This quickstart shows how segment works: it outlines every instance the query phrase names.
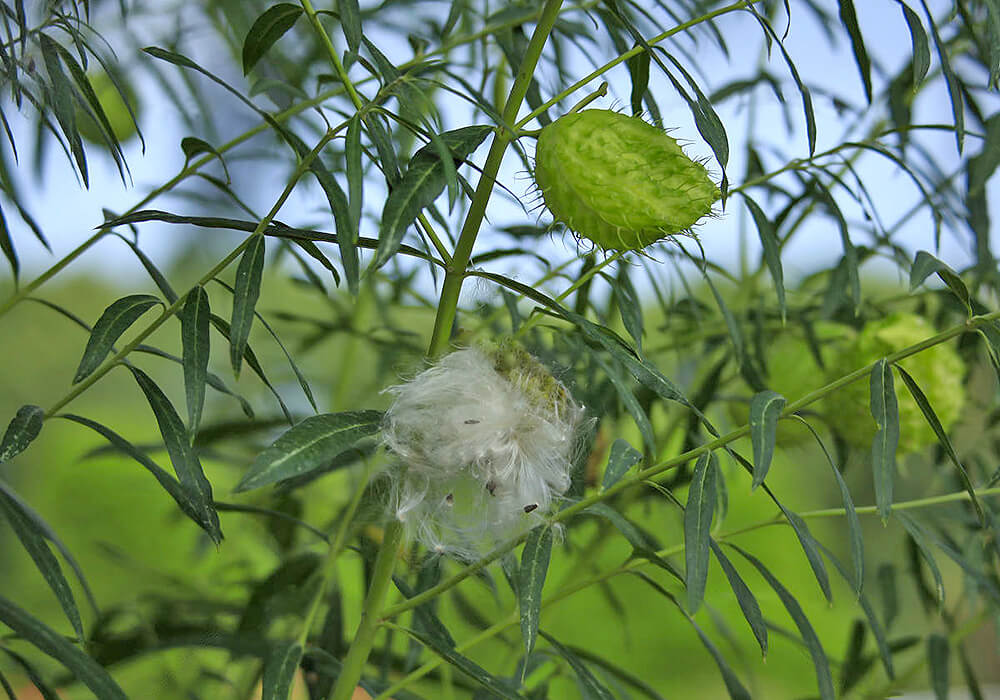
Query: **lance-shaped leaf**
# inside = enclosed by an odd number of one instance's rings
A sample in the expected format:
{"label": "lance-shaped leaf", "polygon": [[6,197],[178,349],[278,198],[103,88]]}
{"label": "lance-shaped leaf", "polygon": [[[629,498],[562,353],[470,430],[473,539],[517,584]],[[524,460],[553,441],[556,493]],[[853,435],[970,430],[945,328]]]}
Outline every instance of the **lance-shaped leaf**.
{"label": "lance-shaped leaf", "polygon": [[542,592],[551,555],[553,536],[551,528],[546,526],[539,526],[530,532],[524,546],[519,569],[517,589],[521,631],[526,655],[530,655],[537,640],[542,600]]}
{"label": "lance-shaped leaf", "polygon": [[710,546],[726,576],[744,616],[761,649],[762,657],[766,659],[768,648],[768,638],[767,627],[757,600],[734,566],[714,539],[710,539]]}
{"label": "lance-shaped leaf", "polygon": [[69,584],[58,561],[49,548],[44,533],[30,516],[20,508],[20,503],[7,495],[6,489],[0,488],[0,514],[5,518],[55,595],[72,626],[79,640],[83,641],[85,637],[82,620]]}
{"label": "lance-shaped leaf", "polygon": [[853,0],[839,0],[839,13],[841,21],[849,35],[854,55],[862,80],[867,100],[870,104],[872,100],[871,64],[860,28],[854,5]]}
{"label": "lance-shaped leaf", "polygon": [[929,253],[921,250],[917,254],[911,268],[909,285],[911,292],[932,274],[936,274],[964,305],[971,316],[972,310],[969,291],[961,277],[947,265],[937,258]]}
{"label": "lance-shaped leaf", "polygon": [[921,525],[903,511],[896,510],[892,515],[901,523],[909,535],[927,566],[930,570],[935,582],[935,594],[940,606],[944,606],[945,594],[942,576],[935,559],[927,533]]}
{"label": "lance-shaped leaf", "polygon": [[930,52],[928,39],[919,16],[904,2],[900,1],[899,4],[902,11],[911,36],[913,80],[913,90],[919,89],[920,85],[926,76],[930,66]]}
{"label": "lance-shaped leaf", "polygon": [[196,435],[201,418],[204,402],[210,346],[209,333],[210,329],[209,320],[211,315],[208,295],[203,287],[198,286],[189,293],[180,313],[182,344],[182,359],[188,416],[188,431],[191,436]]}
{"label": "lance-shaped leaf", "polygon": [[927,642],[927,651],[931,684],[936,700],[946,700],[949,696],[949,675],[948,670],[950,649],[948,639],[938,634],[931,634]]}
{"label": "lance-shaped leaf", "polygon": [[779,310],[783,323],[786,315],[786,300],[783,276],[783,269],[780,254],[781,250],[775,225],[767,217],[756,201],[744,194],[744,199],[755,223],[762,246],[765,260],[775,286]]}
{"label": "lance-shaped leaf", "polygon": [[101,700],[128,700],[127,696],[106,670],[74,644],[4,597],[0,595],[0,622],[6,625],[20,637],[32,644],[44,653],[60,662],[68,669]]}
{"label": "lance-shaped leaf", "polygon": [[94,326],[73,380],[74,385],[91,374],[101,363],[111,350],[113,345],[128,328],[149,309],[162,302],[158,297],[146,294],[135,294],[118,299],[106,308]]}
{"label": "lance-shaped leaf", "polygon": [[777,424],[786,403],[784,397],[774,391],[766,390],[756,394],[751,401],[750,410],[750,434],[753,448],[754,464],[754,470],[752,482],[752,489],[756,488],[763,482],[770,467],[775,447]]}
{"label": "lance-shaped leaf", "polygon": [[238,377],[251,330],[256,304],[259,297],[261,280],[266,249],[265,244],[266,238],[262,235],[255,235],[242,255],[236,272],[235,287],[233,302],[232,319],[230,326],[230,360],[235,373]]}
{"label": "lance-shaped leaf", "polygon": [[[417,217],[421,210],[434,202],[447,185],[444,166],[433,144],[429,144],[416,152],[410,161],[406,171],[389,196],[383,209],[378,248],[373,265],[379,267],[385,264],[398,249],[407,228]],[[482,143],[493,128],[488,126],[470,126],[442,133],[440,137],[450,151],[454,161],[461,163]]]}
{"label": "lance-shaped leaf", "polygon": [[217,514],[213,506],[212,487],[205,474],[199,459],[190,443],[182,422],[169,400],[149,376],[134,366],[128,366],[146,397],[155,416],[169,456],[181,486],[189,493],[196,505],[199,515],[199,522],[216,543],[221,542],[222,535]]}
{"label": "lance-shaped leaf", "polygon": [[616,483],[634,466],[642,461],[642,454],[635,449],[626,441],[618,438],[612,445],[603,478],[602,489],[608,489]]}
{"label": "lance-shaped leaf", "polygon": [[576,655],[573,651],[560,643],[550,635],[540,630],[541,636],[570,664],[577,677],[582,697],[586,700],[614,700],[614,695],[608,690]]}
{"label": "lance-shaped leaf", "polygon": [[288,700],[295,674],[302,657],[303,648],[297,641],[277,642],[269,651],[264,661],[261,700]]}
{"label": "lance-shaped leaf", "polygon": [[700,606],[704,595],[708,574],[710,543],[710,530],[717,497],[716,483],[718,458],[711,452],[703,454],[697,461],[690,486],[684,515],[685,571],[688,596],[688,611],[693,615]]}
{"label": "lance-shaped leaf", "polygon": [[244,40],[242,52],[242,59],[244,74],[248,73],[271,47],[276,42],[288,31],[292,28],[303,12],[302,7],[296,4],[280,3],[269,8],[255,20]]}
{"label": "lance-shaped leaf", "polygon": [[884,522],[888,519],[891,509],[896,462],[896,454],[899,438],[899,429],[898,408],[891,368],[885,360],[881,359],[873,367],[870,378],[870,407],[872,415],[878,425],[872,446],[872,465],[875,483],[876,502],[880,516]]}
{"label": "lance-shaped leaf", "polygon": [[246,491],[304,474],[321,467],[341,453],[352,447],[360,440],[377,432],[381,426],[382,412],[365,410],[312,416],[305,419],[284,433],[269,447],[260,453],[234,490],[238,492]]}
{"label": "lance-shaped leaf", "polygon": [[38,406],[32,405],[25,405],[20,408],[8,425],[0,445],[0,464],[8,461],[25,450],[32,441],[37,437],[41,430],[44,418],[44,410]]}

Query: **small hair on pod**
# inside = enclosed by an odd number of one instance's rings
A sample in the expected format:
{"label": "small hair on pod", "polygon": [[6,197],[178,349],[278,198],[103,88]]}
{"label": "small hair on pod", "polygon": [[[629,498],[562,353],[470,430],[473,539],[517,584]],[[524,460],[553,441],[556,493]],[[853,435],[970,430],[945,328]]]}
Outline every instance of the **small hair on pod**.
{"label": "small hair on pod", "polygon": [[472,560],[502,541],[518,535],[537,524],[569,486],[578,433],[586,418],[584,409],[536,358],[511,343],[455,350],[405,383],[385,389],[394,398],[383,419],[382,442],[399,461],[388,473],[390,515],[405,524],[408,534],[430,549]]}

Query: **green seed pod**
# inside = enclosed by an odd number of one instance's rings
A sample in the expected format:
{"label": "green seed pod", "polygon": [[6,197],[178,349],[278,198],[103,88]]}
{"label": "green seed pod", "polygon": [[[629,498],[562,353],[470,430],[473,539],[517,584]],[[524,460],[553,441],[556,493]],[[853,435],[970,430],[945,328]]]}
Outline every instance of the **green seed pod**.
{"label": "green seed pod", "polygon": [[547,206],[556,220],[564,223],[573,231],[604,249],[639,250],[668,236],[688,231],[699,219],[709,214],[719,192],[703,165],[690,159],[672,137],[640,119],[611,111],[593,109],[565,115],[542,129],[537,142],[535,162],[535,179]]}
{"label": "green seed pod", "polygon": [[[88,79],[115,135],[119,142],[125,143],[135,136],[137,132],[136,126],[128,109],[111,78],[103,71],[89,74]],[[78,106],[76,113],[76,121],[79,132],[90,143],[96,145],[105,145],[102,128],[91,114]],[[134,91],[124,77],[117,78],[134,110],[138,109],[138,102]]]}
{"label": "green seed pod", "polygon": [[[965,364],[950,345],[939,344],[901,361],[900,365],[910,374],[926,396],[946,431],[955,423],[965,402]],[[856,342],[840,356],[828,379],[832,380],[875,361],[891,353],[929,338],[936,333],[934,327],[920,316],[908,313],[894,313],[880,321],[868,324],[859,335]],[[869,381],[859,380],[837,391],[828,398],[829,415],[834,426],[848,442],[860,448],[869,448],[877,427],[869,409]],[[896,375],[894,381],[897,396],[900,434],[898,453],[903,455],[920,451],[936,442],[937,438],[901,379]]]}

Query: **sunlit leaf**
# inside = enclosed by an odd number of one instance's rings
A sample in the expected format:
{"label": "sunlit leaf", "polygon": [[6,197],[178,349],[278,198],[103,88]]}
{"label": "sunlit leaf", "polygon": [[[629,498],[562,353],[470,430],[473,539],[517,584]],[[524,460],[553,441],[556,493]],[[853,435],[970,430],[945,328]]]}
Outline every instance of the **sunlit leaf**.
{"label": "sunlit leaf", "polygon": [[604,473],[602,485],[603,490],[609,488],[619,481],[632,467],[641,462],[642,454],[629,445],[627,441],[619,438],[611,446],[607,465]]}
{"label": "sunlit leaf", "polygon": [[521,632],[526,654],[531,654],[537,639],[541,611],[542,593],[551,554],[553,538],[552,529],[541,525],[530,532],[523,549],[519,571],[519,577],[517,590]]}
{"label": "sunlit leaf", "polygon": [[262,683],[262,700],[288,700],[292,687],[294,677],[303,653],[302,646],[297,642],[290,641],[275,643],[264,660]]}
{"label": "sunlit leaf", "polygon": [[95,324],[73,379],[73,383],[80,382],[95,371],[111,351],[113,345],[130,326],[152,307],[163,303],[158,297],[146,294],[133,294],[117,300],[107,307]]}
{"label": "sunlit leaf", "polygon": [[255,235],[243,253],[236,272],[235,286],[230,334],[230,360],[235,373],[238,377],[254,318],[255,307],[259,297],[265,254],[265,236]]}
{"label": "sunlit leaf", "polygon": [[208,295],[202,286],[197,286],[189,293],[179,315],[181,323],[182,353],[186,401],[188,412],[188,431],[191,436],[196,435],[201,418],[204,402],[210,346],[209,331],[210,308]]}
{"label": "sunlit leaf", "polygon": [[8,461],[24,451],[39,434],[42,428],[45,412],[40,406],[26,405],[20,408],[10,422],[0,443],[0,464]]}

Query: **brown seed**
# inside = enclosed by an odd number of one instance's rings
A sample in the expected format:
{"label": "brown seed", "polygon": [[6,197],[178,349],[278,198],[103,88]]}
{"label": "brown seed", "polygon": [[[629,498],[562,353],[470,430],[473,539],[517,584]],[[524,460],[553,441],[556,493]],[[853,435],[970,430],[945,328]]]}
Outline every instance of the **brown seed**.
{"label": "brown seed", "polygon": [[538,508],[538,504],[528,504],[530,505],[525,505],[523,509],[525,513],[530,513]]}

